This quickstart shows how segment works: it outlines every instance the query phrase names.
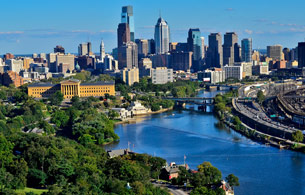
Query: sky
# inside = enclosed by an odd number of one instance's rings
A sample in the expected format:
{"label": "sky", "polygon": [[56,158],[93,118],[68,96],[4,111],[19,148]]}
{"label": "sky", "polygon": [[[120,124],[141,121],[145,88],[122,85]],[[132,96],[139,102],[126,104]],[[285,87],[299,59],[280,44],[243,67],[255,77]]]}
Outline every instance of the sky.
{"label": "sky", "polygon": [[136,38],[154,38],[154,27],[160,14],[169,23],[172,42],[186,42],[188,28],[199,28],[208,45],[208,34],[216,32],[224,33],[233,31],[237,33],[240,41],[244,38],[253,38],[253,49],[265,49],[267,45],[281,44],[285,47],[292,48],[296,47],[298,42],[304,41],[305,35],[305,16],[304,12],[305,0],[292,0],[283,2],[282,0],[257,0],[253,1],[247,0],[25,0],[1,0],[0,22],[0,55],[8,52],[16,54],[47,53],[53,52],[53,48],[57,45],[61,45],[70,53],[77,53],[78,45],[83,42],[91,41],[93,51],[98,53],[101,40],[104,40],[106,52],[110,52],[117,45],[117,27],[120,22],[121,6],[132,5],[134,9],[135,31]]}

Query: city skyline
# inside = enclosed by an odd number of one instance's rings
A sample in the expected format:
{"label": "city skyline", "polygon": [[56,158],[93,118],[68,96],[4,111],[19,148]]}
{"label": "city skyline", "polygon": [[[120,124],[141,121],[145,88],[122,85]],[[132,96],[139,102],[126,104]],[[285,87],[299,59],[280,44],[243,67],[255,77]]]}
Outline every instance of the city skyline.
{"label": "city skyline", "polygon": [[[0,31],[0,55],[9,52],[17,54],[44,53],[52,52],[55,45],[61,45],[70,53],[77,53],[77,48],[80,43],[90,41],[92,42],[92,52],[98,52],[101,40],[103,39],[105,43],[105,50],[109,52],[116,47],[117,42],[116,33],[116,29],[121,20],[121,11],[122,6],[130,5],[133,6],[135,29],[135,39],[142,38],[149,39],[154,37],[154,25],[159,16],[160,12],[162,16],[169,24],[171,31],[171,42],[186,42],[189,28],[199,28],[203,37],[207,40],[209,34],[220,32],[222,36],[227,32],[236,32],[239,37],[239,43],[244,38],[253,38],[253,49],[266,49],[267,45],[281,44],[285,47],[291,48],[296,47],[298,42],[304,41],[305,33],[305,17],[302,13],[302,8],[305,3],[299,0],[295,0],[289,4],[285,5],[273,4],[274,0],[266,2],[259,0],[254,4],[250,5],[245,5],[239,0],[231,2],[222,1],[222,3],[217,3],[209,1],[199,2],[191,0],[187,3],[175,0],[175,4],[171,6],[172,1],[162,1],[158,0],[153,2],[127,1],[119,1],[111,2],[92,0],[90,4],[78,3],[82,1],[66,2],[62,2],[57,0],[50,2],[45,2],[38,4],[33,1],[21,2],[15,0],[8,2],[3,2],[1,6],[6,7],[14,4],[14,11],[20,13],[15,15],[10,13],[10,9],[4,9],[0,14],[1,18],[9,18],[2,21],[2,28]],[[293,7],[293,11],[288,11],[290,7]],[[273,9],[269,7],[272,3]],[[193,6],[195,2],[198,6]],[[297,3],[299,6],[293,6]],[[59,1],[61,6],[58,6]]]}

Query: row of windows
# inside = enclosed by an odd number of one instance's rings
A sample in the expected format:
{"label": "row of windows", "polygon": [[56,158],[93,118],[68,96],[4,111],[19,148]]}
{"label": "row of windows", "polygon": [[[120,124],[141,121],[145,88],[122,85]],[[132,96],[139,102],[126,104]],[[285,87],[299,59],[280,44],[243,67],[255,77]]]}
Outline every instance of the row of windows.
{"label": "row of windows", "polygon": [[79,88],[82,90],[86,90],[99,89],[99,90],[102,89],[110,89],[110,87],[85,87],[87,88],[84,87]]}
{"label": "row of windows", "polygon": [[[50,89],[51,88],[45,89],[47,88],[35,88],[31,90],[34,91],[45,91]],[[57,88],[56,90],[58,90]]]}
{"label": "row of windows", "polygon": [[81,91],[81,93],[99,93],[104,92],[102,93],[109,92],[111,91],[109,90],[94,90],[92,91]]}

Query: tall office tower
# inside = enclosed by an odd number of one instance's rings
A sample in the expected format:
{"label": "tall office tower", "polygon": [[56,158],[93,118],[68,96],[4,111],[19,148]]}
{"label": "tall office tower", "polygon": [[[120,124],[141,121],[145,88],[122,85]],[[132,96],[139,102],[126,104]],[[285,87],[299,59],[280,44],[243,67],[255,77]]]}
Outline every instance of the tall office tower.
{"label": "tall office tower", "polygon": [[118,58],[119,68],[120,70],[126,68],[138,68],[138,53],[137,44],[133,42],[127,42],[127,43],[118,48]]}
{"label": "tall office tower", "polygon": [[234,32],[229,32],[231,33],[226,33],[224,36],[223,54],[223,63],[224,65],[228,65],[230,66],[234,65],[234,62],[238,62],[239,60],[240,59],[235,59],[235,57],[238,58],[239,54],[238,37],[236,33]]}
{"label": "tall office tower", "polygon": [[190,52],[171,52],[171,67],[173,70],[177,70],[177,71],[181,70],[186,72],[191,70],[193,68],[192,66],[193,52],[189,51]]}
{"label": "tall office tower", "polygon": [[205,38],[204,37],[200,37],[201,39],[201,56],[203,60],[205,57]]}
{"label": "tall office tower", "polygon": [[274,59],[272,60],[277,60],[279,61],[283,59],[282,56],[282,46],[280,45],[276,45],[272,46],[267,46],[267,55],[268,57]]}
{"label": "tall office tower", "polygon": [[247,39],[243,39],[241,42],[242,52],[242,61],[245,62],[252,62],[252,39],[250,38],[245,38]]}
{"label": "tall office tower", "polygon": [[202,44],[201,33],[199,29],[197,28],[195,29],[189,29],[188,34],[187,42],[188,46],[188,50],[189,52],[193,52],[193,60],[197,61],[201,59],[202,59]]}
{"label": "tall office tower", "polygon": [[291,59],[291,53],[289,48],[284,48],[283,51],[284,57],[284,61],[285,59],[288,63]]}
{"label": "tall office tower", "polygon": [[305,42],[299,42],[298,45],[298,64],[299,68],[304,68],[305,66]]}
{"label": "tall office tower", "polygon": [[155,46],[155,40],[153,39],[149,39],[148,42],[148,54],[155,54],[156,53]]}
{"label": "tall office tower", "polygon": [[92,49],[91,42],[87,42],[85,43],[81,43],[78,48],[78,52],[79,56],[90,55],[92,54]]}
{"label": "tall office tower", "polygon": [[155,33],[154,38],[155,36],[156,52],[158,54],[163,54],[169,52],[170,34],[170,32],[168,24],[164,19],[160,17],[158,20],[156,25],[155,26]]}
{"label": "tall office tower", "polygon": [[131,6],[124,6],[123,8],[122,6],[121,22],[121,23],[125,23],[129,25],[130,33],[130,41],[135,41],[135,29],[134,24],[133,7]]}
{"label": "tall office tower", "polygon": [[223,67],[223,56],[222,41],[221,34],[219,33],[211,33],[209,36],[209,45],[207,53],[207,63],[208,67],[212,67],[221,68]]}
{"label": "tall office tower", "polygon": [[105,49],[103,40],[102,39],[100,46],[100,59],[102,62],[103,63],[104,63],[105,53]]}
{"label": "tall office tower", "polygon": [[65,49],[60,45],[57,45],[54,49],[54,53],[60,53],[64,54],[65,53]]}
{"label": "tall office tower", "polygon": [[128,24],[126,23],[120,23],[118,26],[117,32],[118,40],[118,48],[120,47],[125,43],[130,42],[130,29]]}
{"label": "tall office tower", "polygon": [[291,53],[290,51],[291,55],[291,61],[298,61],[298,47],[291,49]]}
{"label": "tall office tower", "polygon": [[136,41],[135,41],[138,47],[138,54],[141,58],[147,56],[148,54],[148,40],[144,39],[136,39]]}

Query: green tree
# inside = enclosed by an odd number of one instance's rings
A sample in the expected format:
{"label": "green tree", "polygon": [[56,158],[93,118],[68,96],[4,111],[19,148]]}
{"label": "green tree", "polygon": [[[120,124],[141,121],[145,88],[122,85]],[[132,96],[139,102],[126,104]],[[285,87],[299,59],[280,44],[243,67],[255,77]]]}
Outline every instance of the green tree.
{"label": "green tree", "polygon": [[5,136],[2,134],[0,134],[0,163],[1,167],[0,168],[4,168],[4,167],[9,165],[13,160],[13,144],[7,140]]}
{"label": "green tree", "polygon": [[293,141],[298,142],[303,142],[304,138],[304,136],[302,132],[303,131],[298,130],[296,131],[292,134]]}
{"label": "green tree", "polygon": [[229,185],[233,187],[234,186],[239,186],[240,185],[239,182],[238,176],[237,178],[234,174],[229,174],[226,178],[226,179],[229,184]]}
{"label": "green tree", "polygon": [[14,189],[22,189],[25,187],[26,187],[27,182],[28,168],[27,163],[23,158],[15,160],[13,163],[11,163],[8,169],[10,173],[14,176],[12,183]]}
{"label": "green tree", "polygon": [[64,97],[62,93],[60,92],[62,91],[57,91],[49,97],[49,102],[50,100],[51,105],[53,105],[57,106],[61,104],[64,99]]}
{"label": "green tree", "polygon": [[46,184],[47,176],[47,174],[40,170],[36,169],[29,169],[28,177],[27,181],[27,185],[30,187],[40,187]]}
{"label": "green tree", "polygon": [[260,89],[257,93],[257,99],[260,104],[262,104],[265,100],[265,95],[264,94]]}
{"label": "green tree", "polygon": [[66,126],[69,120],[69,116],[65,113],[66,112],[62,110],[58,110],[56,111],[52,114],[51,121],[53,123],[57,125],[55,126],[62,128]]}

